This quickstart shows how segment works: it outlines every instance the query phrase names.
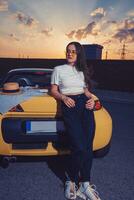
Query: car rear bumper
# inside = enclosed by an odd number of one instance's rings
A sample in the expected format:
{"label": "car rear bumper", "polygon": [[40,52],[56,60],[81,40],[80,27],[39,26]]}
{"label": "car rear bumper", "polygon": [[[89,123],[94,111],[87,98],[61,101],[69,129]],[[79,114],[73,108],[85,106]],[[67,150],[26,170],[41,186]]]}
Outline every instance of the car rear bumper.
{"label": "car rear bumper", "polygon": [[47,131],[42,132],[38,130],[37,130],[33,133],[28,133],[27,130],[26,124],[28,121],[40,122],[53,122],[55,121],[56,123],[61,120],[60,118],[58,119],[47,118],[43,119],[35,118],[31,119],[27,118],[13,118],[9,117],[11,118],[4,118],[2,121],[2,126],[1,124],[3,140],[7,143],[18,144],[24,144],[33,143],[37,144],[40,143],[53,142],[63,140],[65,139],[65,130]]}

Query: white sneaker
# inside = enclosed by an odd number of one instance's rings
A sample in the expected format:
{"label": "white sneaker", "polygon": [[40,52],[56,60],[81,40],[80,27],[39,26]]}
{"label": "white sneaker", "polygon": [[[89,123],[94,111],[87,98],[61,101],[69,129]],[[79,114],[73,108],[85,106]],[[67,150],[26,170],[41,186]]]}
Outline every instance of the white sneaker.
{"label": "white sneaker", "polygon": [[66,181],[65,184],[65,197],[68,199],[76,199],[76,184],[75,183],[70,181]]}
{"label": "white sneaker", "polygon": [[89,183],[85,182],[85,184],[83,183],[81,183],[79,189],[77,191],[77,196],[78,196],[83,199],[86,200],[101,200],[97,191],[96,190],[96,186],[94,185],[90,185]]}

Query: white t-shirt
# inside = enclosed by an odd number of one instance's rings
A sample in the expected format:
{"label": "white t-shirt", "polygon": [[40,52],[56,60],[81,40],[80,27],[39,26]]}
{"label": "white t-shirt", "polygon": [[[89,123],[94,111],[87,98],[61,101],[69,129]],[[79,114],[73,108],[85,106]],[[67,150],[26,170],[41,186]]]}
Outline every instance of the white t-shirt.
{"label": "white t-shirt", "polygon": [[79,93],[83,93],[86,86],[84,79],[84,75],[83,72],[79,71],[76,70],[76,68],[70,65],[66,64],[62,65],[61,65],[54,68],[51,78],[51,84],[55,84],[59,86],[59,89],[62,94],[68,94]]}

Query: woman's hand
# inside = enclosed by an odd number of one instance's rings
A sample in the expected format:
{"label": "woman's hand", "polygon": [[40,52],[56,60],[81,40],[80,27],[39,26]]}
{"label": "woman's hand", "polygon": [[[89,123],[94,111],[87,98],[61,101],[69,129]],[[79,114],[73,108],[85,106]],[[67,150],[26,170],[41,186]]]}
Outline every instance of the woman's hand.
{"label": "woman's hand", "polygon": [[94,108],[95,102],[93,98],[92,97],[88,100],[87,100],[85,105],[86,109],[92,110]]}
{"label": "woman's hand", "polygon": [[55,84],[52,84],[51,87],[51,94],[54,98],[58,100],[61,100],[65,103],[64,104],[70,108],[75,106],[75,101],[69,97],[65,95],[60,93],[59,90],[59,86]]}
{"label": "woman's hand", "polygon": [[75,102],[72,98],[65,96],[64,97],[63,95],[62,100],[66,106],[68,106],[70,108],[75,106]]}

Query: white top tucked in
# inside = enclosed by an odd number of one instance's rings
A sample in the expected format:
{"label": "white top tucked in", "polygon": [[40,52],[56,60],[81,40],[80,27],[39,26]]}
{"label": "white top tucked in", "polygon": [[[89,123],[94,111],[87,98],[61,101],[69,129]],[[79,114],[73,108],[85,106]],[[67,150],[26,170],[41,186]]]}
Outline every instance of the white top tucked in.
{"label": "white top tucked in", "polygon": [[55,67],[51,77],[51,84],[55,84],[59,86],[59,89],[62,94],[66,94],[83,93],[84,91],[84,89],[86,86],[84,79],[84,75],[83,72],[79,71],[77,71],[75,67],[72,66],[67,64],[63,64],[65,65],[62,65]]}

